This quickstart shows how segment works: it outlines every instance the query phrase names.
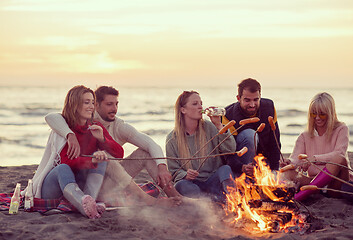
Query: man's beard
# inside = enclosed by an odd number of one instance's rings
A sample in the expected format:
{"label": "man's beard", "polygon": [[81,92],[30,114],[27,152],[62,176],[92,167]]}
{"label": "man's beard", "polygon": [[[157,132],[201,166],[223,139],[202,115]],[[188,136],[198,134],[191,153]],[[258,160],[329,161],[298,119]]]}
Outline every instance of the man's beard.
{"label": "man's beard", "polygon": [[247,116],[251,117],[255,115],[256,115],[256,114],[258,111],[259,107],[254,108],[256,109],[250,111],[246,109],[241,108],[243,109],[242,110]]}
{"label": "man's beard", "polygon": [[[105,118],[102,117],[102,119],[108,122],[112,122],[116,119],[115,118],[116,113],[114,113],[114,117],[113,118],[109,118],[108,116],[103,117]],[[108,115],[111,114],[110,112]]]}

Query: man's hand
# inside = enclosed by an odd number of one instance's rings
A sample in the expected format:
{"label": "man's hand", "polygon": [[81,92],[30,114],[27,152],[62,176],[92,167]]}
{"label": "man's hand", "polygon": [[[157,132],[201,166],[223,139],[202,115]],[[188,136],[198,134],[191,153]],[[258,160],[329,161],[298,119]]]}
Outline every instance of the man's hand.
{"label": "man's hand", "polygon": [[170,188],[172,187],[172,183],[171,179],[172,177],[170,173],[167,168],[166,164],[159,164],[158,167],[158,175],[157,184],[163,188]]}
{"label": "man's hand", "polygon": [[80,146],[76,136],[74,133],[69,133],[67,136],[68,150],[67,152],[68,158],[72,160],[73,159],[77,158],[80,154]]}
{"label": "man's hand", "polygon": [[248,175],[251,176],[253,176],[254,166],[253,164],[245,164],[247,165],[243,165],[242,168],[242,172],[243,172]]}
{"label": "man's hand", "polygon": [[188,169],[187,172],[187,174],[185,178],[187,180],[193,180],[199,175],[199,171],[198,173],[197,171],[192,169]]}

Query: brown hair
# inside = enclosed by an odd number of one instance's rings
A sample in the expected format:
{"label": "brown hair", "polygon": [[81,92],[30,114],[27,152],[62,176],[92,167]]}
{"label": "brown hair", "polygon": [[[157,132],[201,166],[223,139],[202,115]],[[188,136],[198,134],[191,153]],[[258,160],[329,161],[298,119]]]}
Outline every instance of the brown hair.
{"label": "brown hair", "polygon": [[95,99],[95,95],[93,91],[93,90],[82,85],[80,85],[74,87],[70,89],[66,96],[63,109],[62,114],[68,124],[70,128],[72,128],[76,126],[78,122],[78,116],[77,112],[79,108],[83,105],[83,100],[82,98],[83,94],[87,93],[87,92],[92,94]]}
{"label": "brown hair", "polygon": [[99,105],[104,99],[105,95],[110,95],[119,96],[119,91],[116,89],[110,86],[101,86],[95,90],[96,100]]}
{"label": "brown hair", "polygon": [[238,85],[238,96],[241,97],[243,93],[243,90],[248,90],[252,93],[254,93],[258,90],[261,95],[261,87],[260,83],[256,80],[251,78],[249,78],[242,80]]}

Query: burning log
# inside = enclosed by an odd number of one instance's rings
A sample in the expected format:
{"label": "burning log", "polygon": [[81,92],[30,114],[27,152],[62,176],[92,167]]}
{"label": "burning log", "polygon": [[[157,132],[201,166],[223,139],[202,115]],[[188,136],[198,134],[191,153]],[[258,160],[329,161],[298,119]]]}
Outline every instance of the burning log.
{"label": "burning log", "polygon": [[262,200],[273,200],[275,199],[271,199],[268,193],[269,192],[270,192],[279,200],[286,202],[291,201],[294,196],[296,191],[295,187],[274,186],[254,185]]}
{"label": "burning log", "polygon": [[292,213],[288,213],[278,212],[270,213],[262,212],[263,215],[268,216],[272,219],[267,225],[269,228],[270,226],[270,232],[279,232],[281,228],[292,220]]}
{"label": "burning log", "polygon": [[[250,231],[273,232],[303,231],[307,225],[304,220],[300,215],[298,206],[295,202],[291,201],[296,191],[295,187],[285,184],[277,179],[278,173],[271,170],[266,163],[263,156],[260,155],[254,158],[255,164],[253,177],[244,174],[235,179],[236,186],[235,190],[227,194],[226,213],[234,220],[231,223],[243,225],[251,220],[257,226]],[[249,224],[245,224],[245,229],[250,229]]]}
{"label": "burning log", "polygon": [[258,210],[265,211],[274,210],[278,211],[279,210],[293,211],[297,210],[297,205],[293,202],[285,202],[275,201],[257,200],[250,200],[248,203],[251,208],[255,208]]}

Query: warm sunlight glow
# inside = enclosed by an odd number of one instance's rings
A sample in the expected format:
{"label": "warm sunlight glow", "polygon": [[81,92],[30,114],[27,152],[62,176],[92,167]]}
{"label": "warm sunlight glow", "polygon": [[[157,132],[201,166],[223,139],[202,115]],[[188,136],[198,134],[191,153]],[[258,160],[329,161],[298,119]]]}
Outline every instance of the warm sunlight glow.
{"label": "warm sunlight glow", "polygon": [[105,0],[99,1],[89,0],[85,1],[73,0],[60,1],[48,0],[2,0],[0,4],[0,20],[3,24],[0,34],[0,85],[7,85],[15,79],[27,84],[37,83],[43,79],[50,79],[54,82],[69,82],[73,79],[81,78],[100,79],[125,79],[126,85],[139,83],[154,86],[175,84],[217,85],[221,82],[228,85],[250,76],[258,79],[266,86],[316,86],[353,87],[353,71],[351,64],[353,33],[352,17],[353,13],[353,1],[328,1],[300,0],[293,2],[276,0],[236,1],[184,1],[168,2],[159,0],[143,1],[138,0],[126,1]]}

